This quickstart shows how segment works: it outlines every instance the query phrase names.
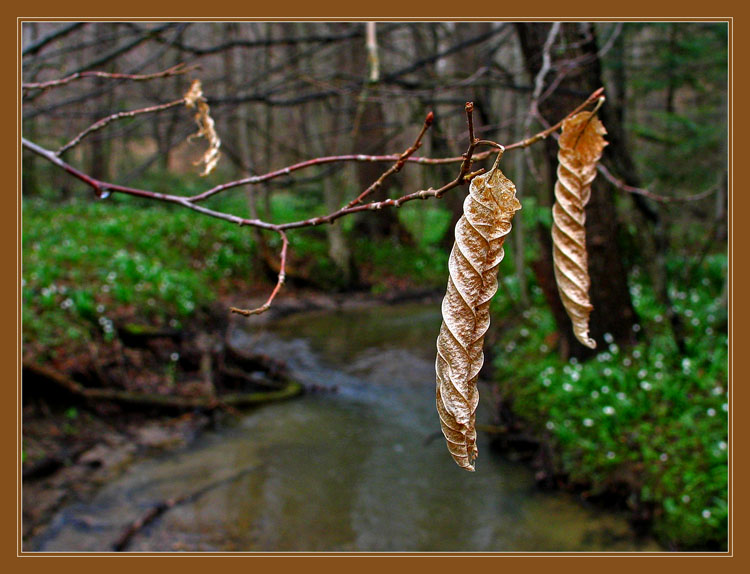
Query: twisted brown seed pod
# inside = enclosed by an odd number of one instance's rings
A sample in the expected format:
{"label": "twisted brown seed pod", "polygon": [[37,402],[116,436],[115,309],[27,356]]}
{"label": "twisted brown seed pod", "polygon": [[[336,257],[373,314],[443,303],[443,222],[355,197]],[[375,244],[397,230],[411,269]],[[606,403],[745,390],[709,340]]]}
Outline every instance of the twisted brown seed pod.
{"label": "twisted brown seed pod", "polygon": [[443,321],[437,341],[436,372],[437,376],[436,403],[442,429],[450,453],[459,466],[470,471],[474,470],[473,463],[478,453],[476,445],[475,414],[478,403],[477,377],[483,363],[483,340],[490,323],[489,304],[498,287],[497,278],[498,267],[504,255],[503,243],[511,228],[511,218],[521,205],[515,196],[515,186],[497,167],[500,155],[489,173],[475,177],[470,184],[470,192],[464,203],[464,212],[455,227],[455,242],[449,258],[449,277],[446,295],[442,303]]}
{"label": "twisted brown seed pod", "polygon": [[201,159],[197,161],[195,165],[204,164],[204,168],[200,175],[205,176],[209,175],[215,168],[218,163],[220,156],[219,149],[221,145],[220,139],[215,129],[215,124],[214,120],[210,115],[210,109],[203,94],[201,80],[195,79],[192,83],[190,89],[184,96],[184,100],[187,107],[196,109],[195,120],[199,128],[197,132],[188,137],[188,141],[194,138],[204,137],[208,141],[209,145]]}
{"label": "twisted brown seed pod", "polygon": [[553,224],[552,228],[554,269],[556,281],[562,302],[572,322],[575,336],[584,345],[593,349],[597,343],[589,337],[589,317],[593,307],[589,300],[590,277],[588,272],[585,227],[585,207],[591,195],[591,184],[597,173],[597,164],[607,143],[602,136],[607,133],[599,119],[590,112],[581,112],[563,121],[559,143],[557,181],[555,185],[555,203],[553,207]]}

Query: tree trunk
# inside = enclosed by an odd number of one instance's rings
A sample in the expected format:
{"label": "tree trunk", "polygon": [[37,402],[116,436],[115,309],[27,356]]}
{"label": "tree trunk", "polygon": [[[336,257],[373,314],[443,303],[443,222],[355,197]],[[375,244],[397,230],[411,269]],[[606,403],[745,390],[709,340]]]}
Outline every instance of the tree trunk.
{"label": "tree trunk", "polygon": [[[356,285],[359,280],[358,271],[348,244],[348,239],[339,223],[325,226],[328,243],[328,254],[338,268],[342,275],[342,283],[345,287]],[[324,199],[327,213],[340,208],[342,204],[346,202],[344,178],[340,172],[324,179],[323,183]]]}
{"label": "tree trunk", "polygon": [[[374,98],[377,93],[377,83],[370,80],[370,68],[368,64],[366,44],[358,43],[351,56],[352,71],[356,74],[361,74],[366,82],[359,96],[360,100],[355,111],[353,153],[364,154],[379,154],[392,153],[399,150],[385,150],[386,136],[385,115],[381,101]],[[367,212],[356,218],[355,232],[359,235],[378,240],[389,238],[402,243],[413,243],[413,239],[406,228],[400,223],[396,209],[384,209],[376,212]],[[376,181],[387,167],[380,163],[358,162],[356,166],[357,193],[363,191]],[[381,201],[388,198],[393,182],[392,178],[384,181],[380,189],[370,195],[367,201]]]}
{"label": "tree trunk", "polygon": [[[365,101],[362,106],[359,121],[359,127],[354,139],[354,153],[371,154],[379,154],[393,152],[384,148],[385,136],[385,119],[381,103],[377,101]],[[384,209],[376,212],[367,212],[358,217],[355,226],[355,232],[359,235],[378,240],[391,238],[400,242],[411,243],[412,239],[409,233],[399,222],[397,209]],[[387,167],[383,163],[361,162],[356,164],[357,193],[363,191],[376,181]],[[388,198],[393,182],[392,178],[384,181],[380,189],[368,197],[367,201],[380,201]]]}
{"label": "tree trunk", "polygon": [[[104,181],[110,180],[111,166],[111,141],[105,130],[93,134],[89,139],[90,158],[89,169],[90,175],[96,179]],[[114,107],[114,92],[108,80],[98,78],[94,80],[94,85],[99,89],[104,89],[111,87],[102,95],[96,99],[94,122],[109,115]],[[97,41],[97,50],[106,49],[107,28],[103,26],[92,26],[94,37]],[[114,71],[112,64],[106,67],[107,71]]]}
{"label": "tree trunk", "polygon": [[[590,320],[590,334],[601,346],[604,333],[610,333],[619,344],[630,344],[634,342],[633,325],[636,319],[627,284],[627,277],[618,243],[618,225],[612,187],[599,178],[593,182],[591,198],[586,208],[586,225],[588,260],[591,285],[589,296],[594,307]],[[580,59],[586,62],[571,69],[553,93],[539,105],[539,111],[546,120],[553,123],[574,108],[582,99],[602,85],[601,71],[594,31],[591,25],[582,23],[564,23],[561,28],[559,38],[551,53],[554,66],[564,60]],[[545,23],[518,23],[517,28],[526,67],[532,78],[536,76],[542,65],[543,48],[552,24]],[[604,152],[621,164],[632,164],[632,160],[625,153],[620,136],[622,132],[617,116],[611,113],[605,104],[599,113],[609,132],[609,146]],[[571,355],[579,357],[589,356],[590,352],[574,338],[569,319],[563,319],[559,311],[560,303],[558,298],[555,315],[564,349],[568,348]],[[545,140],[547,169],[550,181],[556,181],[557,154],[558,146],[553,137]],[[540,265],[544,266],[543,276],[550,277],[551,257],[544,257]]]}
{"label": "tree trunk", "polygon": [[[328,254],[341,274],[341,286],[346,289],[356,284],[359,279],[357,270],[349,243],[350,238],[345,231],[340,221],[331,225],[326,225],[325,230],[328,243]],[[344,112],[330,114],[319,114],[317,119],[311,119],[319,123],[319,131],[334,134],[330,147],[325,147],[322,139],[311,138],[311,144],[314,155],[321,156],[340,153],[343,138],[344,126],[349,125],[349,121]],[[345,185],[346,176],[354,171],[345,166],[324,179],[322,184],[326,213],[339,209],[347,200],[346,194],[352,187]],[[352,66],[352,59],[350,54],[343,50],[337,53],[337,63],[340,69],[347,70]]]}
{"label": "tree trunk", "polygon": [[[33,154],[29,153],[24,156],[22,167],[22,195],[27,197],[37,191],[38,187],[37,175],[38,165],[38,158]],[[24,39],[24,45],[33,45],[38,40],[39,34],[39,23],[35,22],[28,22],[23,24],[23,30],[27,35]],[[26,138],[36,141],[37,137],[37,120],[33,120],[24,122],[23,131]],[[33,82],[33,78],[25,80]]]}

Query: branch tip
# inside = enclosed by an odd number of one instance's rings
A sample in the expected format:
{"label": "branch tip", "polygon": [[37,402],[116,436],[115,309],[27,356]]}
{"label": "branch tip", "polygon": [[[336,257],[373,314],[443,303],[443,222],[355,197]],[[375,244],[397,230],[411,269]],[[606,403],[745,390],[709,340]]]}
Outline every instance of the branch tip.
{"label": "branch tip", "polygon": [[596,105],[592,111],[592,115],[596,114],[601,107],[605,102],[606,101],[606,97],[602,95],[598,99]]}

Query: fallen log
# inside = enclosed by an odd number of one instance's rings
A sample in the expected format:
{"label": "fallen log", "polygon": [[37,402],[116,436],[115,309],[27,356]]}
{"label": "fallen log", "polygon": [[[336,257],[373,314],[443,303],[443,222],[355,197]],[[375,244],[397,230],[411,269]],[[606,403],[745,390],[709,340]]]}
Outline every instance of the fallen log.
{"label": "fallen log", "polygon": [[120,339],[126,346],[135,347],[146,347],[150,341],[155,339],[166,338],[178,341],[183,338],[184,332],[174,329],[168,329],[155,327],[150,325],[133,323],[127,323],[117,326],[117,334]]}
{"label": "fallen log", "polygon": [[277,390],[284,387],[286,381],[275,378],[265,377],[263,372],[255,371],[248,373],[242,369],[234,368],[224,365],[218,370],[221,377],[222,385],[226,390],[230,383],[251,389],[259,387]]}
{"label": "fallen log", "polygon": [[24,361],[22,386],[26,384],[44,385],[62,391],[71,397],[87,403],[98,402],[111,402],[130,409],[154,409],[167,412],[210,411],[220,408],[242,408],[287,399],[302,394],[304,387],[300,383],[287,379],[279,389],[265,392],[236,393],[209,397],[186,397],[134,392],[116,389],[96,388],[87,388],[60,372],[45,366],[37,365]]}

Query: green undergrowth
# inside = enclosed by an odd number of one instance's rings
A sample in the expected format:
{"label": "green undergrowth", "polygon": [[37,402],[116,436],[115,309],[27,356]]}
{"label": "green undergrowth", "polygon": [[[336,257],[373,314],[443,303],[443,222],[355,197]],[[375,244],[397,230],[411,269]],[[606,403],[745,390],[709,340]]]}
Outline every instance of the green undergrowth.
{"label": "green undergrowth", "polygon": [[[356,234],[354,217],[345,217],[336,222],[343,230],[352,253],[353,263],[360,275],[358,283],[368,285],[374,294],[407,285],[411,287],[431,287],[444,286],[447,275],[447,254],[439,243],[448,229],[450,221],[450,212],[438,202],[416,202],[402,207],[397,212],[401,223],[412,237],[414,243],[407,245],[389,239],[377,241]],[[288,233],[291,260],[304,261],[305,275],[312,286],[324,290],[339,290],[348,288],[346,280],[329,255],[325,226],[292,231]],[[271,204],[273,221],[282,222],[299,220],[326,214],[315,193],[304,194],[296,193],[276,193]],[[280,248],[280,240],[275,236],[270,236],[269,243],[272,248]]]}
{"label": "green undergrowth", "polygon": [[[178,327],[224,292],[244,292],[247,286],[270,288],[273,279],[260,267],[253,230],[166,204],[116,195],[100,201],[85,192],[71,200],[61,201],[58,191],[42,190],[23,200],[22,280],[23,346],[42,360],[84,349],[90,341],[114,339],[118,319],[129,315],[150,324]],[[350,238],[355,264],[363,269],[374,293],[395,287],[444,284],[445,258],[434,244],[447,227],[448,213],[434,210],[426,215],[412,215],[407,225],[424,229],[415,246],[405,247],[391,241],[377,242],[353,239],[351,217],[338,221]],[[289,231],[291,270],[307,278],[306,286],[328,291],[348,288],[340,270],[331,261],[324,227]],[[280,222],[309,218],[323,213],[315,192],[277,192],[272,196],[270,220]],[[244,193],[233,193],[206,201],[205,206],[247,217],[249,211]],[[164,192],[188,194],[199,190],[181,187],[179,180],[164,177],[139,183],[144,187]],[[272,232],[264,235],[271,249],[280,249],[280,238]],[[443,230],[436,235],[434,222],[443,219]],[[293,290],[293,278],[285,291]]]}
{"label": "green undergrowth", "polygon": [[99,337],[110,340],[114,335],[114,319],[127,310],[135,311],[144,321],[178,326],[198,308],[214,300],[219,283],[248,277],[254,273],[250,253],[253,247],[250,235],[240,228],[174,208],[114,197],[103,201],[84,200],[62,203],[39,199],[23,200],[23,341],[47,349],[73,347]]}
{"label": "green undergrowth", "polygon": [[[633,327],[641,343],[623,350],[607,334],[598,344],[598,354],[587,362],[561,361],[553,348],[556,326],[538,288],[533,288],[534,305],[523,312],[522,319],[503,335],[497,346],[495,364],[498,383],[513,400],[513,408],[555,452],[557,469],[593,496],[627,488],[631,508],[652,508],[654,533],[668,546],[686,549],[725,549],[727,544],[728,360],[727,309],[720,298],[728,267],[726,255],[708,256],[697,269],[697,278],[688,285],[671,285],[672,306],[685,325],[685,354],[678,353],[664,308],[656,301],[643,273],[636,268],[631,279],[630,292],[641,322]],[[674,260],[669,265],[676,269],[686,262]]]}

